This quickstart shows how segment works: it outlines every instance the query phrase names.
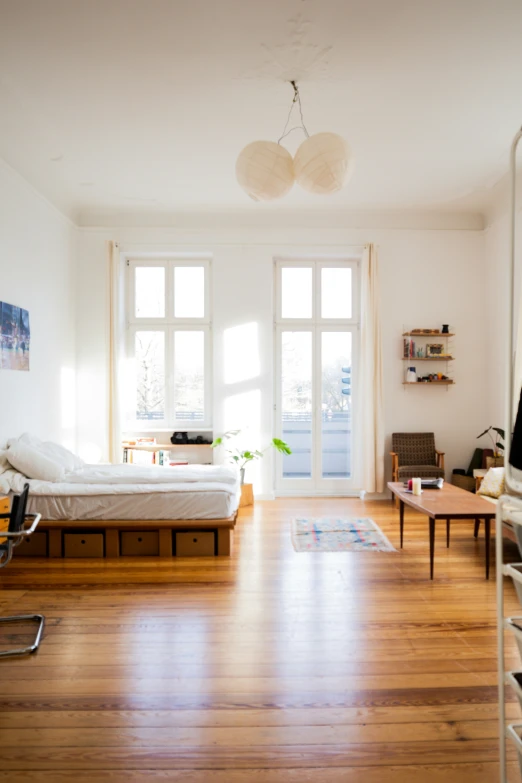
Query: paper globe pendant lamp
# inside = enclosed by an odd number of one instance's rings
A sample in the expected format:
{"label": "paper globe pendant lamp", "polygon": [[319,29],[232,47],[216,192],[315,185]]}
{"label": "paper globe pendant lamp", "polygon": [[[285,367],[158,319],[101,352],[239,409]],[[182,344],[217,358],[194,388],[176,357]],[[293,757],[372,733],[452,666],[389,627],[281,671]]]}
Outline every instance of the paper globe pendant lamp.
{"label": "paper globe pendant lamp", "polygon": [[256,141],[246,146],[239,155],[236,164],[236,176],[239,184],[254,201],[269,201],[283,197],[290,191],[294,183],[294,172],[292,156],[285,148],[275,142],[267,141]]}
{"label": "paper globe pendant lamp", "polygon": [[353,160],[348,143],[340,135],[326,132],[312,135],[303,142],[298,149],[294,158],[294,168],[295,178],[299,185],[309,192],[316,194],[331,194],[341,189],[348,179],[353,167]]}

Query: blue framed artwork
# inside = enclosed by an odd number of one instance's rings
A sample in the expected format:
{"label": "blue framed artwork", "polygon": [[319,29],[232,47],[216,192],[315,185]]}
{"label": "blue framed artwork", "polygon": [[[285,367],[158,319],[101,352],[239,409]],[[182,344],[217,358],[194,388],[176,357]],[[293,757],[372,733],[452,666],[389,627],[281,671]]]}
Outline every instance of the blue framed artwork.
{"label": "blue framed artwork", "polygon": [[6,369],[28,371],[30,367],[30,329],[29,312],[23,308],[0,301],[0,369]]}

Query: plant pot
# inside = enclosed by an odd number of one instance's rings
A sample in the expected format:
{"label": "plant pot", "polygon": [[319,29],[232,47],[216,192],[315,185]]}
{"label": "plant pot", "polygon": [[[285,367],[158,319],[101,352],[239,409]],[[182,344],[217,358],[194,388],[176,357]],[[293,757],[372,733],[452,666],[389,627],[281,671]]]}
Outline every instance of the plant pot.
{"label": "plant pot", "polygon": [[254,502],[253,489],[253,484],[241,484],[241,495],[239,505],[239,507],[253,506]]}
{"label": "plant pot", "polygon": [[504,467],[504,456],[486,456],[486,469],[489,469],[493,467]]}

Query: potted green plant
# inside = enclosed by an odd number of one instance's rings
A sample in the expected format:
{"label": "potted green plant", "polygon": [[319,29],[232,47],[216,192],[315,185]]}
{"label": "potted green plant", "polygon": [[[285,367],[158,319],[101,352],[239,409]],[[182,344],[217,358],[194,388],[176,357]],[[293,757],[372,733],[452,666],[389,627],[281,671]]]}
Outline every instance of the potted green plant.
{"label": "potted green plant", "polygon": [[[262,450],[250,450],[226,449],[230,461],[237,465],[239,469],[241,478],[241,485],[244,485],[245,471],[248,464],[263,457],[265,452],[270,448],[273,448],[281,454],[290,455],[292,451],[286,442],[277,438],[272,438],[271,443]],[[226,432],[214,440],[212,444],[212,448],[216,448],[225,444],[225,442],[237,436],[241,430],[233,430]]]}
{"label": "potted green plant", "polygon": [[487,434],[491,440],[493,449],[493,457],[487,457],[486,460],[487,467],[499,467],[504,465],[504,450],[505,430],[498,427],[490,426],[476,438],[479,439]]}

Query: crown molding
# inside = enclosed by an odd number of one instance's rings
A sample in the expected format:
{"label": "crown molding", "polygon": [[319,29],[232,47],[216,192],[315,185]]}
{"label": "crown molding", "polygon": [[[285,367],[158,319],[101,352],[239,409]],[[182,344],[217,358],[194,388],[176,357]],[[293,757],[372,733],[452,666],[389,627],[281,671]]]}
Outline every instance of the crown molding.
{"label": "crown molding", "polygon": [[187,212],[83,212],[79,218],[79,226],[86,230],[138,228],[195,230],[284,228],[365,230],[370,229],[405,230],[449,230],[482,231],[485,226],[484,216],[479,212],[400,210],[371,210],[363,211],[319,209],[315,210],[255,209],[236,211],[215,210]]}

